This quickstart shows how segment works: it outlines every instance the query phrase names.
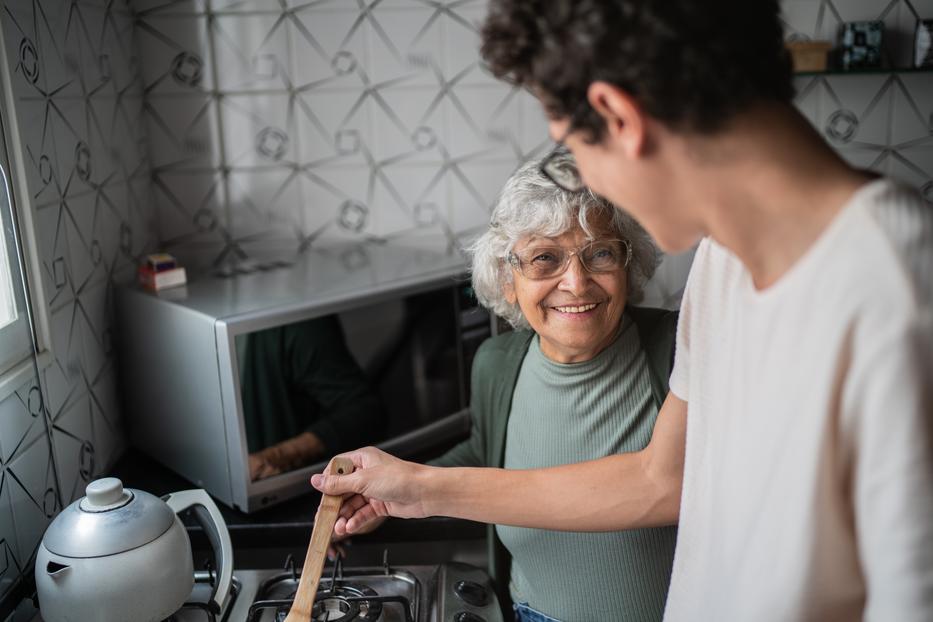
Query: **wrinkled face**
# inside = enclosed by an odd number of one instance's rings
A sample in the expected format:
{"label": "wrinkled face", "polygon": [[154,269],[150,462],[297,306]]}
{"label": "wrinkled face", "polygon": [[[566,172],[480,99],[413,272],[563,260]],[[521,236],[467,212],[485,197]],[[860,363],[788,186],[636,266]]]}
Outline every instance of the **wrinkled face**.
{"label": "wrinkled face", "polygon": [[[517,303],[533,330],[539,335],[542,352],[549,358],[560,363],[582,362],[592,358],[611,343],[616,334],[626,302],[627,290],[627,276],[624,268],[606,273],[589,273],[575,254],[563,274],[544,280],[532,280],[524,277],[517,268],[512,268],[513,283],[505,285],[504,292],[508,301],[513,304]],[[575,228],[555,238],[548,238],[533,236],[520,240],[513,249],[518,252],[538,246],[560,246],[566,249],[577,249],[591,241],[581,228]],[[592,228],[597,239],[614,239],[618,237],[603,224]]]}

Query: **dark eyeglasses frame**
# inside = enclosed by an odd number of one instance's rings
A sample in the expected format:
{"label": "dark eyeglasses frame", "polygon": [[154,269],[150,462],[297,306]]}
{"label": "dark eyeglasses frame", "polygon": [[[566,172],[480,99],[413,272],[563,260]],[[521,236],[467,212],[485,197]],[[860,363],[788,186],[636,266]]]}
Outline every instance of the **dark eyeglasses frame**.
{"label": "dark eyeglasses frame", "polygon": [[539,169],[540,173],[560,188],[569,192],[580,192],[585,186],[577,170],[576,175],[577,183],[570,186],[560,180],[558,175],[552,174],[550,170],[553,160],[560,155],[563,150],[566,149],[565,142],[571,133],[577,129],[577,125],[580,121],[584,113],[589,109],[589,102],[585,99],[574,109],[569,118],[569,122],[567,128],[561,138],[555,141],[555,145],[552,149],[539,163]]}

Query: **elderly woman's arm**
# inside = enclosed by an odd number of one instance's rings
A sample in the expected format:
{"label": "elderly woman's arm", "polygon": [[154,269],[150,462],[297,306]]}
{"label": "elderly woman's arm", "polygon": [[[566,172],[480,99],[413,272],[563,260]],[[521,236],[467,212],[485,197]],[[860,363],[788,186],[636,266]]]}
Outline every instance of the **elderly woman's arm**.
{"label": "elderly woman's arm", "polygon": [[669,393],[659,413],[649,445],[643,450],[565,466],[532,470],[511,470],[484,468],[435,468],[402,461],[371,448],[344,454],[353,460],[358,470],[347,476],[314,476],[311,483],[321,491],[331,494],[357,493],[344,503],[339,521],[349,533],[375,516],[419,517],[442,515],[500,524],[568,531],[606,531],[673,524],[678,519],[686,427],[687,403]]}

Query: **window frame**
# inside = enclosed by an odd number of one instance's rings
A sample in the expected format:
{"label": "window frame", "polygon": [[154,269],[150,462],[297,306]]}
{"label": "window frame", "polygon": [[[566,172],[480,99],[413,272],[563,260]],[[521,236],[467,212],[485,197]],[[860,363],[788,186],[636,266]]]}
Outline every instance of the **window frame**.
{"label": "window frame", "polygon": [[0,153],[0,228],[2,232],[0,239],[0,261],[6,268],[0,276],[0,286],[10,298],[4,301],[10,303],[14,317],[11,321],[0,325],[0,376],[24,361],[31,359],[35,352],[31,328],[30,315],[26,298],[26,283],[20,259],[20,247],[18,241],[15,209],[8,181],[8,164],[4,153]]}
{"label": "window frame", "polygon": [[50,365],[54,358],[51,346],[48,303],[43,282],[34,208],[28,189],[27,174],[23,159],[22,140],[17,121],[16,105],[9,62],[3,34],[0,30],[0,164],[6,172],[6,189],[10,197],[12,221],[16,236],[15,255],[18,259],[24,299],[24,312],[21,317],[29,324],[32,351],[16,363],[9,365],[0,364],[0,402],[6,398],[30,380],[41,381],[35,375]]}

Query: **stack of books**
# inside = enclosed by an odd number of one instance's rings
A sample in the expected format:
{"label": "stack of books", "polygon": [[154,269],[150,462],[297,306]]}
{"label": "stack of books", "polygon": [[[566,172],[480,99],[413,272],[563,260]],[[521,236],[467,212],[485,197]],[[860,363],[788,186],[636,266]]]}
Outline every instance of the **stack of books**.
{"label": "stack of books", "polygon": [[141,286],[153,291],[157,291],[167,288],[186,284],[186,273],[185,268],[177,265],[177,261],[172,255],[164,253],[146,255],[146,260],[138,269],[138,279]]}

